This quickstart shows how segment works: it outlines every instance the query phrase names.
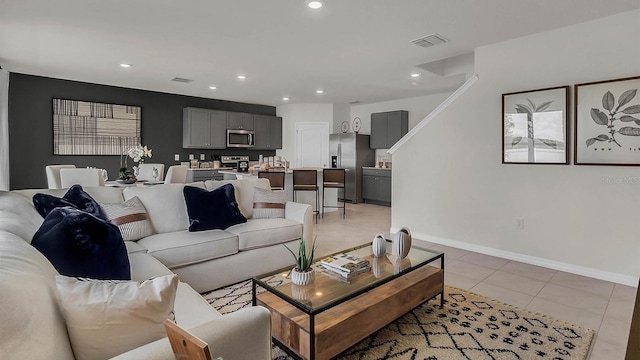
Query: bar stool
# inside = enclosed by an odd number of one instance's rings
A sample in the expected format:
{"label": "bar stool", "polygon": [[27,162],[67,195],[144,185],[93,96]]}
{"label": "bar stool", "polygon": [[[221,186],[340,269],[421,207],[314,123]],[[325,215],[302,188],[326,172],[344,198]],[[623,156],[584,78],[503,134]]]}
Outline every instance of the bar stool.
{"label": "bar stool", "polygon": [[258,171],[258,178],[265,178],[269,180],[271,189],[274,190],[284,190],[285,182],[285,173],[281,171]]}
{"label": "bar stool", "polygon": [[319,190],[317,182],[317,170],[293,170],[293,191],[294,203],[296,200],[296,195],[297,191],[314,191],[316,196],[315,207],[314,212],[315,221],[317,224],[317,219],[319,212],[318,207],[319,199],[318,201],[319,194]]}
{"label": "bar stool", "polygon": [[[323,187],[322,192],[323,196],[322,213],[323,218],[325,207],[330,208],[342,208],[343,212],[343,218],[347,217],[346,216],[346,204],[343,199],[343,206],[329,206],[325,205],[325,188],[345,189],[345,169],[341,168],[327,168],[323,170]],[[337,200],[339,202],[339,195]]]}

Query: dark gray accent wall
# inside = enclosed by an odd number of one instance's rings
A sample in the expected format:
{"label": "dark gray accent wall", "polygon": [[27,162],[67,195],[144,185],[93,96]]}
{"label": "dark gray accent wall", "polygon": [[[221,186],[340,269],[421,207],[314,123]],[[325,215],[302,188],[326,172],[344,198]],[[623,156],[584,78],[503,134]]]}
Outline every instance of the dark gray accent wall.
{"label": "dark gray accent wall", "polygon": [[249,155],[252,160],[258,160],[259,153],[269,157],[275,155],[275,151],[263,151],[230,149],[218,150],[182,149],[182,110],[186,107],[192,107],[275,116],[276,107],[187,96],[57,79],[15,73],[11,73],[9,88],[10,188],[12,189],[37,188],[46,188],[47,184],[45,170],[45,166],[51,164],[74,164],[78,167],[90,166],[107,169],[110,179],[116,178],[120,164],[120,156],[63,156],[53,155],[53,130],[52,99],[56,98],[139,106],[142,108],[141,131],[142,145],[146,145],[153,150],[153,157],[146,162],[164,163],[166,168],[171,165],[178,164],[174,160],[174,154],[180,154],[181,161],[187,161],[189,154],[194,154],[198,159],[201,152],[205,154],[208,161],[212,155]]}

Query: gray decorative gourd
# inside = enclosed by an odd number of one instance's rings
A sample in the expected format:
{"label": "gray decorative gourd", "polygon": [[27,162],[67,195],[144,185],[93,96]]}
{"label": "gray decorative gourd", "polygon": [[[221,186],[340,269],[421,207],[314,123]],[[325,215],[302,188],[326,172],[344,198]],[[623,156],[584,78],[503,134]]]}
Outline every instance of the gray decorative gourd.
{"label": "gray decorative gourd", "polygon": [[411,248],[412,239],[410,230],[404,226],[395,234],[393,242],[393,253],[401,259],[407,256]]}
{"label": "gray decorative gourd", "polygon": [[386,253],[386,241],[383,235],[381,234],[377,234],[374,238],[372,244],[372,251],[375,257],[380,257],[385,255]]}

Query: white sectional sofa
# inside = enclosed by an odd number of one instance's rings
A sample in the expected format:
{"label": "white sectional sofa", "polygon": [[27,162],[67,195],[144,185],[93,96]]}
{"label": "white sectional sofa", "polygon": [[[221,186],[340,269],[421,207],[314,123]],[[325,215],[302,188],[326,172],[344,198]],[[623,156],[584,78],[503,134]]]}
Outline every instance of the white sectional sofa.
{"label": "white sectional sofa", "polygon": [[[126,242],[133,281],[176,273],[180,278],[175,304],[176,322],[208,343],[214,358],[220,356],[226,359],[271,359],[271,326],[269,312],[262,307],[250,307],[222,316],[203,299],[199,293],[221,287],[292,263],[292,258],[282,243],[297,250],[298,238],[312,239],[313,226],[312,212],[310,205],[287,202],[284,219],[251,219],[254,187],[268,188],[268,180],[258,179],[188,184],[197,187],[212,189],[226,183],[233,183],[240,209],[248,219],[246,223],[235,225],[225,230],[211,230],[195,233],[188,233],[188,220],[181,184],[171,184],[119,189],[104,187],[84,189],[100,203],[119,203],[137,195],[145,206],[156,234],[135,242]],[[43,221],[30,200],[34,193],[42,192],[61,197],[67,190],[45,190],[0,191],[0,325],[0,350],[3,359],[74,359],[58,298],[55,277],[58,273],[48,260],[29,243]],[[174,359],[168,340],[164,338],[124,353],[117,359]]]}

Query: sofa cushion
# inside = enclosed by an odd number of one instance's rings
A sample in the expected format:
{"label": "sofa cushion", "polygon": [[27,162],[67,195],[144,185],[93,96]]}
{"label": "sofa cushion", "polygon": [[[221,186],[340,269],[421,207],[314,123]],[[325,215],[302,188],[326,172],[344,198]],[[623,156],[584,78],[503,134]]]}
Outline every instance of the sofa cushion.
{"label": "sofa cushion", "polygon": [[285,218],[285,207],[287,200],[287,193],[283,190],[268,190],[256,187],[254,190],[253,217],[255,219],[281,218]]}
{"label": "sofa cushion", "polygon": [[238,237],[230,232],[219,230],[211,230],[199,232],[191,232],[184,230],[176,232],[161,234],[155,234],[146,238],[140,239],[137,243],[148,249],[148,254],[152,255],[170,269],[213,259],[234,254],[238,252]]}
{"label": "sofa cushion", "polygon": [[189,231],[193,232],[200,231],[218,229],[225,229],[233,225],[246,222],[246,218],[240,213],[235,197],[233,184],[226,184],[211,191],[189,186],[185,186],[183,190],[186,203],[189,220]]}
{"label": "sofa cushion", "polygon": [[128,254],[136,253],[140,252],[145,253],[147,252],[147,249],[141,246],[135,242],[133,241],[124,241],[126,250]]}
{"label": "sofa cushion", "polygon": [[268,179],[264,178],[256,178],[254,179],[230,180],[219,181],[209,180],[205,182],[205,185],[208,190],[212,190],[226,184],[232,184],[234,187],[236,200],[238,203],[239,208],[243,215],[248,219],[253,218],[253,208],[254,188],[270,189],[270,184]]}
{"label": "sofa cushion", "polygon": [[[188,229],[189,223],[186,205],[183,193],[184,184],[160,184],[160,185],[140,187],[124,187],[123,194],[126,201],[136,196],[140,199],[147,211],[149,218],[156,233],[168,233]],[[188,185],[199,187],[204,189],[204,183],[195,183]]]}
{"label": "sofa cushion", "polygon": [[100,204],[110,221],[118,227],[125,241],[134,241],[153,234],[153,229],[149,220],[146,209],[138,197],[134,196],[123,203],[102,203]]}
{"label": "sofa cushion", "polygon": [[56,282],[71,344],[77,360],[92,360],[107,359],[166,336],[163,321],[169,318],[173,319],[174,305],[178,283],[178,275],[168,275],[139,282],[133,281],[111,281],[87,279],[79,279],[56,275]]}
{"label": "sofa cushion", "polygon": [[55,282],[56,270],[44,256],[26,241],[8,232],[0,231],[0,349],[0,359],[51,359],[74,360],[63,316],[58,305],[58,296]]}
{"label": "sofa cushion", "polygon": [[99,279],[118,279],[127,280],[131,279],[127,251],[118,228],[109,222],[90,214],[71,207],[55,208],[47,216],[31,242],[33,246],[46,256],[60,274],[71,276],[78,276]]}
{"label": "sofa cushion", "polygon": [[33,196],[33,202],[36,209],[40,215],[44,218],[52,211],[56,208],[63,207],[72,207],[94,215],[102,219],[107,219],[106,215],[98,203],[87,193],[83,189],[81,185],[73,185],[64,195],[62,198],[43,193],[38,193]]}
{"label": "sofa cushion", "polygon": [[286,219],[250,219],[247,223],[235,225],[225,230],[238,236],[239,242],[239,249],[240,251],[263,247],[287,242],[302,238],[302,224],[292,220]]}
{"label": "sofa cushion", "polygon": [[0,231],[5,231],[19,236],[26,241],[30,242],[32,238],[44,220],[35,209],[31,199],[11,192],[4,191],[0,191]]}

